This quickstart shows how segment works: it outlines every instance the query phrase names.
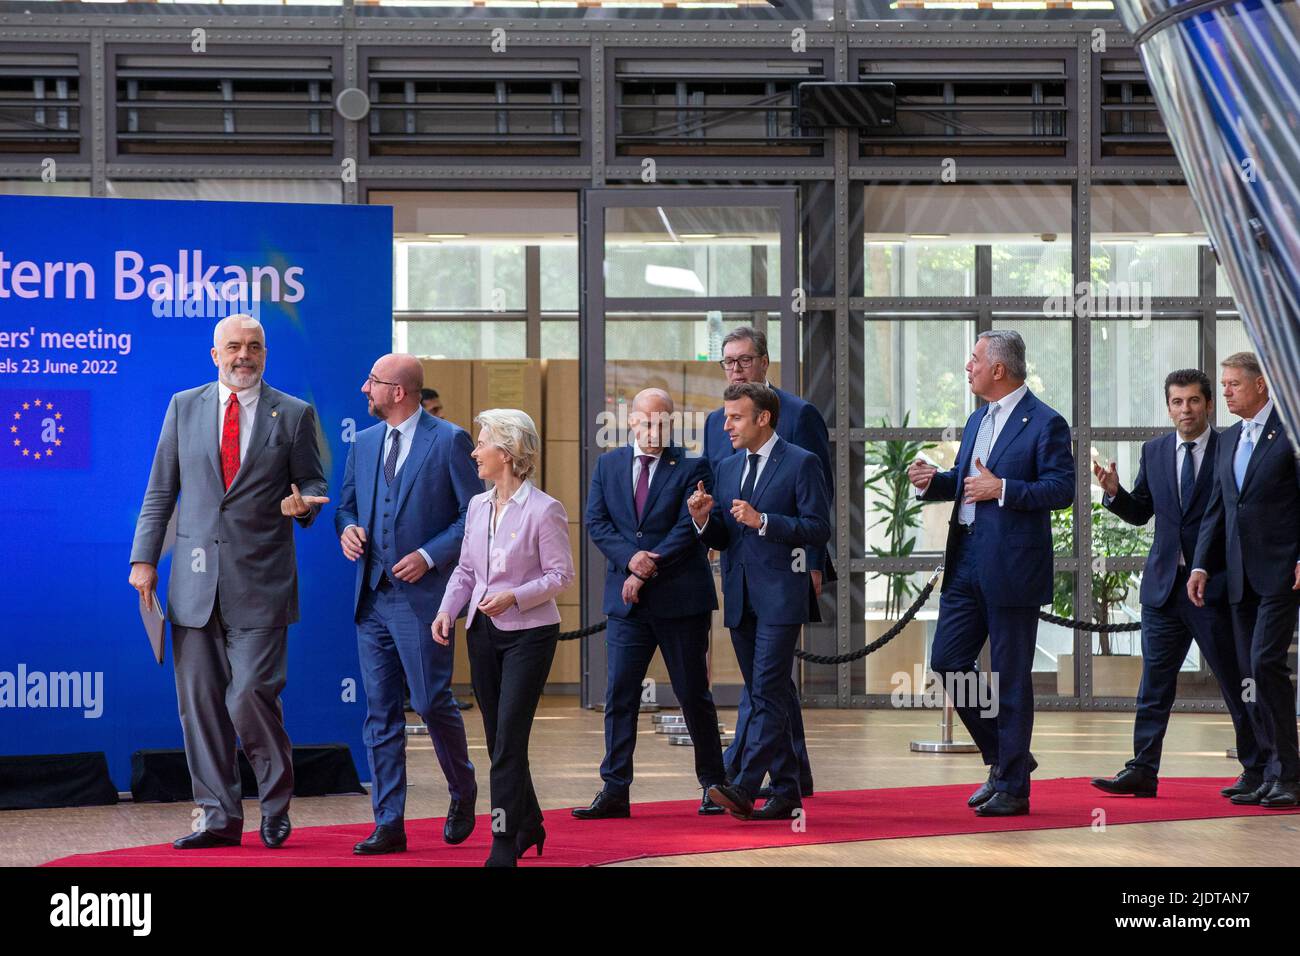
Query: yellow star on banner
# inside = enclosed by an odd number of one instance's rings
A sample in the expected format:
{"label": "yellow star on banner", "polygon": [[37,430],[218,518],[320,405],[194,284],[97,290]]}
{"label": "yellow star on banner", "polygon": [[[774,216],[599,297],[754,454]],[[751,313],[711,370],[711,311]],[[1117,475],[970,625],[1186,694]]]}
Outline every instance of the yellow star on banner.
{"label": "yellow star on banner", "polygon": [[45,407],[47,410],[51,410],[53,406],[52,407],[52,403],[47,403],[46,402]]}
{"label": "yellow star on banner", "polygon": [[40,452],[36,452],[34,456],[34,460],[40,460],[42,456]]}
{"label": "yellow star on banner", "polygon": [[16,438],[12,440],[15,447],[20,447],[22,443],[20,438]]}
{"label": "yellow star on banner", "polygon": [[18,430],[18,426],[14,425],[15,426],[10,426],[10,429],[11,433],[16,433]]}
{"label": "yellow star on banner", "polygon": [[30,408],[30,404],[25,402],[24,402],[22,406],[23,410],[29,410]]}
{"label": "yellow star on banner", "polygon": [[61,419],[61,412],[59,413],[55,413],[55,419],[57,420]]}
{"label": "yellow star on banner", "polygon": [[54,443],[57,446],[61,446],[61,442],[62,443],[60,439],[56,439]]}
{"label": "yellow star on banner", "polygon": [[47,448],[44,452],[46,457],[52,456],[54,448]]}
{"label": "yellow star on banner", "polygon": [[21,418],[21,412],[16,411],[13,416],[16,420]]}
{"label": "yellow star on banner", "polygon": [[24,448],[22,452],[24,456],[28,456],[30,454],[29,450]]}
{"label": "yellow star on banner", "polygon": [[60,433],[64,432],[65,428],[65,427],[60,425],[59,427],[58,425],[58,432]]}

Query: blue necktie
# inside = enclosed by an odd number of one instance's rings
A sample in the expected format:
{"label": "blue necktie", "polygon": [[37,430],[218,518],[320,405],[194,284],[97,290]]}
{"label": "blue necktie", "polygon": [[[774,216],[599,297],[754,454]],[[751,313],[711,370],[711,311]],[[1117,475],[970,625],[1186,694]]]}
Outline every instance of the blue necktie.
{"label": "blue necktie", "polygon": [[745,501],[751,504],[756,482],[760,455],[756,453],[751,453],[748,457],[748,470],[742,485],[740,496],[741,500]]}
{"label": "blue necktie", "polygon": [[1186,512],[1192,499],[1195,485],[1195,466],[1193,454],[1196,443],[1186,440],[1182,445],[1184,456],[1180,474],[1180,495],[1182,511]]}
{"label": "blue necktie", "polygon": [[[975,476],[979,474],[975,463],[977,458],[986,468],[988,455],[992,443],[994,424],[994,418],[1000,406],[996,403],[989,405],[985,417],[981,420],[968,470],[968,476]],[[967,504],[963,501],[959,511],[959,523],[966,525],[974,524],[977,504]],[[959,485],[956,492],[960,496],[964,496],[964,485]]]}
{"label": "blue necktie", "polygon": [[1238,443],[1234,460],[1234,474],[1238,490],[1242,487],[1250,459],[1254,448],[1253,431],[1254,421],[1243,422],[1241,438]]}

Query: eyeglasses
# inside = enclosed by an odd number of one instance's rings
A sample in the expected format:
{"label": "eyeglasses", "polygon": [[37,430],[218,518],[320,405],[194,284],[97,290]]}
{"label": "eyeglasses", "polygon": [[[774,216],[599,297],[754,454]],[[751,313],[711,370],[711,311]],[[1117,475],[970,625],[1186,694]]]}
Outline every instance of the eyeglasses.
{"label": "eyeglasses", "polygon": [[368,376],[368,380],[372,385],[377,384],[383,384],[392,387],[400,387],[399,383],[389,382],[377,379],[373,374]]}
{"label": "eyeglasses", "polygon": [[742,355],[743,356],[725,358],[718,363],[723,369],[729,371],[737,367],[744,369],[751,367],[758,357],[752,354]]}

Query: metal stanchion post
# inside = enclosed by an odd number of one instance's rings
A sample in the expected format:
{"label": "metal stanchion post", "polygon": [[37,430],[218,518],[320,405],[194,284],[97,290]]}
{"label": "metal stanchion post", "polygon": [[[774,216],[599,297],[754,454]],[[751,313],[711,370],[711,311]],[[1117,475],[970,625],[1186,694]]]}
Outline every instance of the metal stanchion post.
{"label": "metal stanchion post", "polygon": [[911,741],[910,746],[911,752],[934,753],[969,753],[978,751],[978,747],[972,742],[956,742],[953,738],[953,728],[954,710],[950,700],[945,692],[940,726],[941,732],[939,741]]}

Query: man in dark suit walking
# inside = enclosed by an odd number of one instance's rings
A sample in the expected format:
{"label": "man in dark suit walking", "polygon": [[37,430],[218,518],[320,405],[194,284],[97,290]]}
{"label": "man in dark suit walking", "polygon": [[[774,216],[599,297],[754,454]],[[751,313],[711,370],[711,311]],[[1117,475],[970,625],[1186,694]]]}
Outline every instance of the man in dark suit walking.
{"label": "man in dark suit walking", "polygon": [[[817,408],[797,395],[778,388],[768,381],[769,357],[766,334],[748,326],[740,326],[727,333],[722,342],[723,357],[720,363],[730,384],[753,382],[767,384],[777,395],[781,412],[775,431],[783,440],[813,453],[821,463],[829,502],[834,499],[834,482],[827,426]],[[707,417],[704,432],[703,453],[715,469],[724,460],[736,454],[725,426],[725,408],[718,408]],[[791,674],[794,706],[791,721],[796,754],[800,769],[800,787],[803,797],[811,796],[815,788],[807,750],[797,682]],[[745,744],[750,710],[748,692],[741,692],[734,741],[723,755],[729,776],[735,777]],[[834,579],[827,547],[809,548],[810,576],[816,595],[820,597],[824,581]],[[821,620],[814,607],[813,622]]]}
{"label": "man in dark suit walking", "polygon": [[1217,575],[1207,591],[1204,608],[1191,604],[1186,586],[1205,509],[1211,494],[1219,443],[1217,434],[1208,422],[1214,395],[1209,377],[1198,368],[1172,371],[1164,382],[1167,410],[1177,430],[1143,444],[1138,473],[1131,492],[1121,487],[1114,461],[1106,468],[1094,462],[1094,473],[1103,490],[1103,505],[1127,523],[1142,526],[1155,517],[1154,540],[1146,562],[1141,584],[1143,676],[1138,694],[1134,734],[1134,756],[1115,777],[1092,779],[1093,786],[1108,793],[1156,797],[1162,745],[1176,693],[1179,671],[1193,640],[1218,681],[1236,732],[1236,747],[1244,771],[1235,783],[1222,791],[1225,796],[1254,791],[1262,783],[1264,762],[1241,699],[1241,683],[1222,575]]}
{"label": "man in dark suit walking", "polygon": [[[726,428],[734,447],[746,453],[725,458],[715,471],[716,502],[700,480],[687,503],[701,542],[722,552],[724,615],[752,704],[749,726],[735,777],[710,788],[709,796],[740,819],[791,819],[801,807],[799,771],[793,743],[791,715],[798,709],[791,674],[800,627],[808,621],[815,601],[810,575],[810,551],[824,546],[830,535],[829,503],[821,464],[816,456],[780,438],[776,432],[781,402],[773,390],[757,382],[732,383],[724,393]],[[770,774],[772,795],[757,812],[753,804],[765,774]]]}
{"label": "man in dark suit walking", "polygon": [[1295,631],[1300,600],[1300,465],[1267,388],[1261,367],[1253,353],[1240,352],[1223,359],[1221,384],[1228,409],[1242,419],[1222,433],[1213,489],[1202,523],[1187,588],[1190,599],[1199,607],[1206,603],[1209,582],[1225,568],[1239,668],[1254,685],[1245,689],[1245,709],[1267,762],[1259,787],[1230,796],[1233,803],[1274,808],[1295,807],[1300,801],[1300,755],[1297,751],[1296,697],[1288,664],[1288,652]]}
{"label": "man in dark suit walking", "polygon": [[464,430],[421,409],[422,367],[414,356],[391,354],[377,360],[362,387],[371,413],[382,421],[358,433],[349,451],[335,523],[344,555],[356,563],[353,608],[367,712],[363,730],[372,776],[372,801],[376,825],[372,835],[353,848],[361,856],[405,851],[406,753],[405,687],[409,685],[411,706],[425,722],[451,796],[443,834],[446,843],[461,844],[474,829],[477,787],[461,715],[452,695],[453,645],[431,641],[431,626],[460,553],[467,505],[483,488],[470,454],[473,446]]}
{"label": "man in dark suit walking", "polygon": [[[947,694],[990,769],[988,780],[967,801],[979,816],[1009,816],[1029,813],[1030,774],[1036,765],[1029,751],[1033,720],[1032,672],[1039,607],[1051,602],[1054,566],[1049,512],[1071,505],[1074,491],[1074,461],[1067,421],[1027,389],[1024,339],[1012,329],[981,332],[966,368],[972,393],[986,402],[966,422],[955,468],[942,472],[920,458],[909,467],[909,477],[924,501],[954,501],[945,555],[939,617],[929,668],[941,677]],[[991,648],[993,688],[979,688],[977,658],[987,638]]]}
{"label": "man in dark suit walking", "polygon": [[707,797],[708,788],[725,780],[716,709],[709,688],[708,661],[710,617],[717,605],[705,548],[699,541],[686,506],[687,497],[701,483],[711,488],[713,474],[704,458],[687,458],[683,448],[666,446],[674,404],[668,392],[653,387],[636,394],[628,418],[635,443],[606,453],[597,460],[591,483],[587,511],[588,533],[608,561],[603,608],[607,621],[607,680],[604,712],[606,753],[600,772],[605,785],[588,808],[571,811],[579,819],[627,818],[642,684],[656,648],[660,650],[693,743],[696,774],[704,793],[700,814],[724,812]]}

